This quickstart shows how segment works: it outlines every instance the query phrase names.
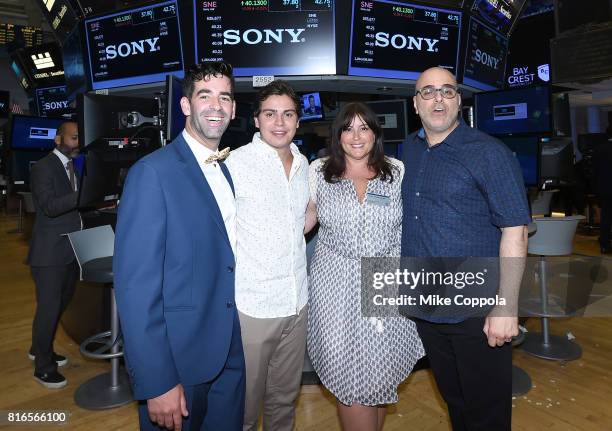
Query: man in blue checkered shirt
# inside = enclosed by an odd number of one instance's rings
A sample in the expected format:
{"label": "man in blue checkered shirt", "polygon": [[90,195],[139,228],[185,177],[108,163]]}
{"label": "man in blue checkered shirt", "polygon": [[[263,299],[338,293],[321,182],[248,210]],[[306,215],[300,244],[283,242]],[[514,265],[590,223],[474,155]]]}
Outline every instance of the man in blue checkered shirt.
{"label": "man in blue checkered shirt", "polygon": [[[402,158],[406,168],[403,180],[403,210],[402,257],[480,257],[525,258],[527,250],[527,226],[530,218],[520,167],[510,151],[500,141],[468,126],[461,119],[461,99],[455,77],[444,68],[431,68],[422,73],[417,81],[414,107],[422,122],[422,129],[408,137],[404,144]],[[458,313],[450,316],[421,315],[415,320],[440,391],[448,407],[453,430],[503,431],[511,429],[511,339],[518,334],[518,320],[516,314],[493,309],[487,316],[469,318]],[[508,283],[501,282],[500,286],[516,303],[523,266]]]}

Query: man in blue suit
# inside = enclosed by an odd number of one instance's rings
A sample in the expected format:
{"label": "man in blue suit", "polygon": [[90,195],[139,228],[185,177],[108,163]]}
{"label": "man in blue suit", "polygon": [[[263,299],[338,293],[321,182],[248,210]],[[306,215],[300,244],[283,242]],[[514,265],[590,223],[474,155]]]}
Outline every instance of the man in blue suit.
{"label": "man in blue suit", "polygon": [[155,429],[159,426],[177,430],[241,430],[244,405],[244,363],[239,322],[234,301],[235,206],[232,181],[217,149],[222,135],[235,114],[234,83],[231,65],[224,63],[203,63],[188,69],[184,80],[181,107],[186,117],[185,130],[172,143],[142,159],[130,169],[119,208],[114,259],[115,291],[123,334],[126,360],[135,397],[141,401],[139,409],[141,429]]}

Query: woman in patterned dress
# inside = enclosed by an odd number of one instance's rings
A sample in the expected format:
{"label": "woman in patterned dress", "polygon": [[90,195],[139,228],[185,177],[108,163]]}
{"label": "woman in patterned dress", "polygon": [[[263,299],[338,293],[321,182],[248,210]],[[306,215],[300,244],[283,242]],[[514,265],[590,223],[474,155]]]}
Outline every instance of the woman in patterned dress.
{"label": "woman in patterned dress", "polygon": [[344,430],[357,431],[361,430],[376,431],[382,429],[386,412],[386,404],[397,402],[397,387],[408,376],[417,360],[425,354],[413,322],[400,316],[377,319],[362,316],[361,308],[361,257],[387,257],[400,255],[402,210],[401,183],[404,168],[402,162],[384,155],[382,130],[373,111],[363,103],[348,103],[340,111],[332,126],[332,139],[329,150],[329,157],[315,160],[310,167],[309,177],[311,196],[307,218],[307,230],[318,219],[320,226],[310,274],[309,301],[308,353],[314,368],[326,388],[336,397],[341,424]]}

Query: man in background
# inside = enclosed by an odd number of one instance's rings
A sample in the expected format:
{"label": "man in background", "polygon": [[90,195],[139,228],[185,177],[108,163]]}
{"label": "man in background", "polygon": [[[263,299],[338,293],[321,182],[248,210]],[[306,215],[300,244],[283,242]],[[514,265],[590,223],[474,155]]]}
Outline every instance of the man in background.
{"label": "man in background", "polygon": [[54,389],[66,386],[67,381],[57,368],[66,364],[68,359],[53,352],[53,342],[59,320],[73,295],[79,273],[78,265],[66,234],[81,229],[81,221],[77,208],[77,182],[74,166],[74,159],[79,155],[78,128],[76,122],[64,122],[57,130],[55,138],[56,149],[32,166],[30,183],[36,214],[28,260],[36,287],[36,297],[37,305],[32,330],[32,344],[28,355],[35,363],[34,379],[45,387]]}

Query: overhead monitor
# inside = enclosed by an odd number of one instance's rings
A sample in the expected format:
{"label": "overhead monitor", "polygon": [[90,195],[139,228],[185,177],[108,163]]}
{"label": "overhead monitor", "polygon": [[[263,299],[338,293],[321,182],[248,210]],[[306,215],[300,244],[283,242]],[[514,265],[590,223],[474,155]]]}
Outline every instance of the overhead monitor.
{"label": "overhead monitor", "polygon": [[483,93],[476,93],[474,97],[476,128],[493,135],[502,135],[532,133],[547,134],[551,132],[551,112],[549,88],[545,86],[534,87]]}
{"label": "overhead monitor", "polygon": [[307,121],[314,120],[323,119],[323,106],[322,108],[320,93],[318,92],[314,92],[301,95],[301,107],[302,111],[300,114],[300,121]]}
{"label": "overhead monitor", "polygon": [[73,101],[78,93],[84,93],[87,89],[87,82],[83,48],[82,41],[82,34],[81,29],[77,27],[65,40],[62,47],[64,75],[66,86],[67,99]]}
{"label": "overhead monitor", "polygon": [[60,117],[65,114],[69,114],[74,111],[70,106],[66,93],[66,86],[56,86],[58,87],[42,88],[36,88],[36,100],[39,116],[44,117]]}
{"label": "overhead monitor", "polygon": [[539,172],[540,150],[540,138],[536,136],[527,136],[517,137],[514,136],[510,137],[503,137],[501,140],[513,153],[520,165],[526,187],[539,186]]}
{"label": "overhead monitor", "polygon": [[458,61],[461,19],[461,11],[385,0],[360,1],[353,0],[348,75],[389,78],[411,79],[416,80],[422,71],[430,67],[438,66],[447,69],[456,75]]}
{"label": "overhead monitor", "polygon": [[505,35],[510,34],[521,12],[526,0],[474,0],[471,9],[471,13],[479,18],[493,28]]}
{"label": "overhead monitor", "polygon": [[492,90],[504,88],[504,82],[506,59],[508,48],[508,39],[497,32],[489,28],[479,21],[471,17],[467,34],[463,80],[463,84],[482,90]]}
{"label": "overhead monitor", "polygon": [[538,85],[544,85],[550,83],[550,40],[555,37],[555,22],[553,13],[543,13],[524,19],[520,19],[515,28],[510,39],[507,64],[506,85],[510,88]]}
{"label": "overhead monitor", "polygon": [[18,50],[14,54],[19,60],[21,66],[31,79],[33,84],[38,87],[48,87],[64,84],[64,73],[61,49],[58,43],[48,43],[45,44]]}
{"label": "overhead monitor", "polygon": [[57,128],[66,120],[59,118],[39,117],[23,115],[12,115],[10,146],[12,150],[51,150],[55,148],[54,140]]}
{"label": "overhead monitor", "polygon": [[164,81],[167,74],[184,75],[184,66],[177,1],[173,0],[156,4],[85,20],[85,38],[88,55],[89,74],[92,90],[155,82]]}
{"label": "overhead monitor", "polygon": [[11,56],[11,60],[10,67],[23,89],[27,91],[30,91],[32,87],[32,82],[28,75],[25,74],[21,66],[19,65],[20,61],[14,52]]}
{"label": "overhead monitor", "polygon": [[0,23],[0,48],[2,47],[6,48],[9,52],[17,49],[36,46],[42,44],[44,36],[42,29],[39,27],[33,27],[17,25],[3,22],[4,23]]}
{"label": "overhead monitor", "polygon": [[301,0],[214,1],[194,0],[195,55],[196,61],[226,61],[234,65],[234,76],[273,75],[331,75],[336,73],[334,18],[334,0]]}
{"label": "overhead monitor", "polygon": [[129,7],[138,6],[139,4],[146,3],[146,0],[73,0],[78,4],[84,16],[87,17],[109,13]]}
{"label": "overhead monitor", "polygon": [[58,40],[61,42],[70,34],[77,25],[79,20],[76,12],[73,7],[73,3],[69,0],[37,0],[36,3],[38,3],[42,11]]}

